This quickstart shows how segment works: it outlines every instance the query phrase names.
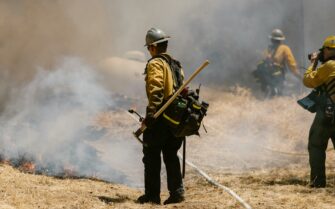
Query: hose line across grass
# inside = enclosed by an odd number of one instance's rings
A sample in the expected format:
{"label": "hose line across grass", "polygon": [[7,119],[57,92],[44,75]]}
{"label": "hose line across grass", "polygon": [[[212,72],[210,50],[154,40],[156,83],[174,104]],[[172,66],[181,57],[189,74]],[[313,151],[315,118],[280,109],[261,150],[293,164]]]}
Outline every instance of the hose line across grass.
{"label": "hose line across grass", "polygon": [[[251,209],[251,206],[247,203],[239,196],[232,190],[231,189],[227,187],[222,185],[216,181],[214,180],[210,177],[205,172],[200,169],[195,165],[189,161],[187,160],[185,160],[186,164],[190,166],[194,169],[202,176],[211,184],[217,187],[222,189],[235,198],[243,207],[247,209]],[[178,156],[181,160],[182,158],[182,157],[179,153]]]}

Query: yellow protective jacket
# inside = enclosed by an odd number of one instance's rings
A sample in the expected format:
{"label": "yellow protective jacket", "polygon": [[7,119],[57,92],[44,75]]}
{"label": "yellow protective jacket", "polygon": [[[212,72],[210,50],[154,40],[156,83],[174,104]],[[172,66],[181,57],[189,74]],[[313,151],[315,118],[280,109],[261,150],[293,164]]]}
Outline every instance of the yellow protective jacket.
{"label": "yellow protective jacket", "polygon": [[334,82],[335,74],[335,60],[328,60],[328,61],[321,65],[317,69],[313,71],[313,65],[309,66],[304,75],[304,77],[303,82],[306,87],[312,88],[316,88],[322,85],[324,85],[328,94],[331,96],[335,94]]}
{"label": "yellow protective jacket", "polygon": [[163,105],[164,101],[167,101],[169,97],[173,95],[174,91],[174,87],[176,86],[169,64],[162,58],[158,57],[152,59],[148,61],[146,68],[146,75],[145,79],[146,85],[146,92],[148,100],[147,110],[147,114],[153,114]]}
{"label": "yellow protective jacket", "polygon": [[294,75],[299,76],[299,72],[298,70],[296,61],[291,50],[288,46],[284,44],[280,44],[276,50],[275,54],[272,56],[273,51],[269,49],[266,50],[265,53],[264,52],[266,58],[272,59],[274,63],[282,68],[286,65],[284,64],[286,64]]}

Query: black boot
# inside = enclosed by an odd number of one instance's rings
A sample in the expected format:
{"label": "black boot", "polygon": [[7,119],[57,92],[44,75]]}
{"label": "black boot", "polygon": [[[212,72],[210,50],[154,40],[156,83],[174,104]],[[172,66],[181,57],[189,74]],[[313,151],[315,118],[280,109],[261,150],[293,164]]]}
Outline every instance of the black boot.
{"label": "black boot", "polygon": [[310,187],[313,188],[325,188],[326,186],[326,181],[325,177],[321,177],[321,178],[317,176],[313,177],[315,178],[311,178]]}
{"label": "black boot", "polygon": [[180,194],[178,195],[170,195],[168,199],[164,201],[164,205],[168,204],[179,203],[184,201],[185,199],[184,195],[180,195]]}
{"label": "black boot", "polygon": [[145,195],[140,196],[137,200],[136,202],[142,204],[147,203],[151,203],[160,205],[161,199],[160,201],[160,197],[152,197],[148,195],[144,194]]}
{"label": "black boot", "polygon": [[325,188],[326,187],[326,183],[324,182],[311,182],[309,186],[312,188]]}

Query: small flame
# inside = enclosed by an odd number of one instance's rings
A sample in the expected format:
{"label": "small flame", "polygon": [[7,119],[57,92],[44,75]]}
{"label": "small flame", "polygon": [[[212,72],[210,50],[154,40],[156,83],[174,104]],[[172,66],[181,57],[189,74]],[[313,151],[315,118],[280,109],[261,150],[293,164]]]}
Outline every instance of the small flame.
{"label": "small flame", "polygon": [[19,170],[26,173],[35,173],[36,165],[32,162],[27,162],[23,163],[23,164],[19,166]]}

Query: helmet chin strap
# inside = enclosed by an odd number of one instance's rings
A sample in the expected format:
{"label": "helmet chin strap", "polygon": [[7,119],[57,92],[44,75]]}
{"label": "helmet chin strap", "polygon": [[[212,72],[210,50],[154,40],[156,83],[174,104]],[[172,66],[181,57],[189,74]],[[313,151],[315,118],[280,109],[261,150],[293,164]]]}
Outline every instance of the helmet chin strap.
{"label": "helmet chin strap", "polygon": [[[322,62],[320,63],[324,63],[330,60],[335,60],[335,49],[332,49],[330,53],[332,53],[327,57],[329,58],[325,59],[323,57],[323,60],[319,60]],[[323,53],[322,51],[321,53]]]}
{"label": "helmet chin strap", "polygon": [[329,57],[327,61],[330,60],[335,60],[335,55],[331,55],[333,56]]}
{"label": "helmet chin strap", "polygon": [[276,50],[279,46],[280,44],[281,46],[281,41],[277,41],[279,42],[275,41],[277,42],[271,41],[271,43],[269,45],[269,49],[272,50]]}

